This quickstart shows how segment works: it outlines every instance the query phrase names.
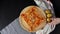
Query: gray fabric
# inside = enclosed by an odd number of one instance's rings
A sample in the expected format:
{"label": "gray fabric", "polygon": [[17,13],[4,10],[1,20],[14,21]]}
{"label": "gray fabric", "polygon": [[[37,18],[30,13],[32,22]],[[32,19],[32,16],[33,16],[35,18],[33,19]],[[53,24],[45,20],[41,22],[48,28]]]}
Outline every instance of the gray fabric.
{"label": "gray fabric", "polygon": [[6,27],[1,31],[0,30],[1,34],[34,34],[36,33],[31,33],[26,31],[22,28],[21,27],[19,24],[19,19],[18,18],[16,19]]}

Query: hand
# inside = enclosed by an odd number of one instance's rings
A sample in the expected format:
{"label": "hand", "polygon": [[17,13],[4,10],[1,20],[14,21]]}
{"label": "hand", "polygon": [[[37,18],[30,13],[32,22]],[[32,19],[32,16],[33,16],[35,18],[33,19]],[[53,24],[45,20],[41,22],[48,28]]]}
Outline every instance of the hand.
{"label": "hand", "polygon": [[51,24],[56,25],[60,23],[60,18],[52,18],[52,20]]}
{"label": "hand", "polygon": [[48,34],[54,30],[56,25],[60,23],[60,18],[52,18],[52,22],[47,24],[43,29],[43,33],[46,34]]}

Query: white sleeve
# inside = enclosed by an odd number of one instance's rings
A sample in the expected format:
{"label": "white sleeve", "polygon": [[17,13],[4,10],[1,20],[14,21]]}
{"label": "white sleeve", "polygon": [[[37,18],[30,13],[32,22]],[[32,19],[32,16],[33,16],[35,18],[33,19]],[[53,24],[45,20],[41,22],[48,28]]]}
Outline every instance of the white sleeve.
{"label": "white sleeve", "polygon": [[43,1],[44,0],[34,0],[37,5],[44,10],[48,8],[47,7]]}
{"label": "white sleeve", "polygon": [[45,33],[48,34],[54,30],[55,29],[55,25],[52,24],[48,24],[44,27],[43,32],[45,34]]}
{"label": "white sleeve", "polygon": [[54,30],[55,29],[55,25],[49,24],[48,24],[42,29],[44,30],[40,30],[35,33],[37,34],[48,34]]}

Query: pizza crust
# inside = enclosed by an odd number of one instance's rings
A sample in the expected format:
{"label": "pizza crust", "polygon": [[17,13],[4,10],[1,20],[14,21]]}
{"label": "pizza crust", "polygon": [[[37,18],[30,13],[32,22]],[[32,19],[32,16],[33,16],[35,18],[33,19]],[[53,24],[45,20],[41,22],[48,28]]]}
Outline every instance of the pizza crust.
{"label": "pizza crust", "polygon": [[[21,12],[19,16],[19,20],[20,24],[24,30],[28,31],[29,32],[35,32],[43,28],[46,24],[46,15],[42,9],[36,6],[29,6],[25,8],[21,11]],[[33,25],[35,28],[34,27],[32,31],[29,25],[29,24],[26,23],[26,22],[21,15],[22,14],[27,13],[25,12],[29,12],[28,9],[29,11],[32,7],[36,7],[37,10],[38,8],[37,12],[38,12],[40,17],[44,17],[45,18],[41,23],[39,26],[35,27],[33,23]]]}

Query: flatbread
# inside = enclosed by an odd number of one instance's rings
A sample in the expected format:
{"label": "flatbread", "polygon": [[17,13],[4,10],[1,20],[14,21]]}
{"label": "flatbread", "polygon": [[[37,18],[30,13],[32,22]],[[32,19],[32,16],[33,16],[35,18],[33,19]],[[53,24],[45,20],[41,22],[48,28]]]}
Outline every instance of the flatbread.
{"label": "flatbread", "polygon": [[22,27],[24,29],[29,32],[34,32],[38,31],[38,30],[43,28],[46,24],[46,15],[43,10],[39,7],[35,6],[29,6],[25,8],[21,11],[21,12],[19,16],[19,20],[20,24]]}

